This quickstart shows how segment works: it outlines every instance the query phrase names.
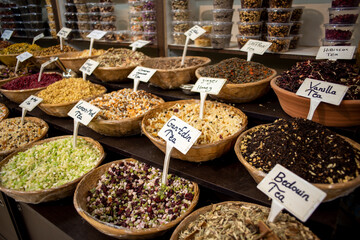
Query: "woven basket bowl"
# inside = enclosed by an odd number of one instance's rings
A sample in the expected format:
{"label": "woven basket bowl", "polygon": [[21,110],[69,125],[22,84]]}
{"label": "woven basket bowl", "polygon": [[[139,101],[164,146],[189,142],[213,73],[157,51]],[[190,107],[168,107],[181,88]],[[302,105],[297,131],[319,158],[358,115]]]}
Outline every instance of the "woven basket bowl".
{"label": "woven basket bowl", "polygon": [[[9,196],[13,198],[17,201],[22,202],[36,204],[44,202],[54,201],[70,196],[74,193],[76,186],[82,177],[86,176],[87,173],[82,176],[61,186],[43,190],[31,191],[26,191],[14,190],[3,187],[0,183],[0,191],[2,191]],[[46,139],[32,144],[24,148],[18,150],[7,157],[0,163],[0,169],[16,154],[32,147],[38,145],[48,142],[56,140],[61,138],[72,137],[70,136],[60,136]],[[78,138],[81,138],[94,145],[101,153],[95,167],[99,166],[105,157],[105,153],[103,148],[100,143],[90,138],[78,136]]]}
{"label": "woven basket bowl", "polygon": [[[313,185],[318,188],[325,192],[327,195],[323,202],[330,201],[340,197],[345,196],[355,190],[360,184],[360,175],[358,177],[351,181],[345,183],[323,184],[314,183]],[[259,125],[248,130],[242,133],[238,138],[235,144],[234,149],[237,156],[240,161],[245,167],[250,174],[252,176],[256,183],[259,183],[267,174],[259,170],[251,165],[246,161],[241,153],[240,148],[240,144],[244,137],[261,126],[264,125]],[[339,135],[349,143],[356,149],[360,150],[360,144],[346,137]]]}
{"label": "woven basket bowl", "polygon": [[[77,104],[79,100],[76,101],[64,103],[54,104],[50,104],[40,103],[38,106],[39,108],[47,114],[52,116],[59,117],[68,117],[67,113]],[[98,97],[102,95],[106,92],[106,88],[100,85],[96,84],[94,84],[99,86],[102,88],[102,92],[99,94],[82,100],[87,101],[88,101],[94,98]]]}
{"label": "woven basket bowl", "polygon": [[[325,126],[338,127],[343,127],[358,126],[360,123],[360,100],[343,100],[339,106],[334,105],[322,102],[316,109],[313,116],[312,121],[319,123]],[[293,117],[307,118],[310,106],[310,99],[305,97],[299,96],[294,93],[281,88],[277,85],[278,77],[271,80],[270,84],[277,96],[281,106],[284,111],[289,115]]]}
{"label": "woven basket bowl", "polygon": [[192,211],[195,207],[198,201],[199,197],[199,189],[197,184],[193,182],[195,192],[193,201],[189,207],[186,212],[176,219],[168,223],[155,228],[151,228],[142,230],[134,230],[122,228],[114,227],[114,225],[108,224],[94,218],[88,213],[87,214],[86,200],[89,190],[95,187],[100,178],[107,170],[113,163],[119,163],[125,161],[137,161],[133,159],[122,159],[124,160],[119,160],[105,164],[97,168],[83,178],[78,185],[75,191],[74,198],[74,204],[75,208],[80,215],[82,217],[95,228],[99,231],[107,235],[120,239],[145,239],[154,238],[163,234],[168,230],[174,227]]}
{"label": "woven basket bowl", "polygon": [[[21,148],[29,145],[44,138],[46,135],[48,131],[49,127],[47,123],[43,120],[39,118],[33,117],[25,117],[24,119],[28,121],[36,122],[40,124],[41,126],[42,132],[40,136],[33,141],[28,143],[28,144],[21,146]],[[16,148],[12,149],[4,151],[0,151],[0,161],[8,155],[17,150],[19,148]],[[22,117],[18,117],[16,118],[20,118]]]}
{"label": "woven basket bowl", "polygon": [[[34,56],[31,58],[34,65],[40,69],[42,64],[50,60],[51,57],[58,57],[60,58],[64,53],[59,53],[61,54],[56,54],[44,56]],[[51,63],[44,68],[44,70],[54,70],[58,68],[55,62],[54,62],[52,63]]]}
{"label": "woven basket bowl", "polygon": [[17,58],[16,57],[20,54],[8,54],[6,55],[0,55],[0,61],[6,65],[10,67],[11,66],[16,66],[17,60]]}
{"label": "woven basket bowl", "polygon": [[[179,88],[182,84],[186,84],[196,79],[195,74],[195,70],[200,67],[205,66],[211,62],[210,58],[204,57],[189,56],[185,58],[193,58],[200,59],[204,60],[205,63],[194,66],[183,68],[171,69],[167,70],[161,69],[156,69],[155,74],[151,77],[149,81],[150,83],[163,89],[174,89]],[[181,59],[181,57],[161,57],[157,58],[150,58],[143,61],[140,65],[144,67],[152,68],[152,64],[155,62],[165,62],[172,59]]]}
{"label": "woven basket bowl", "polygon": [[129,81],[131,80],[127,78],[130,73],[134,70],[137,65],[131,65],[133,66],[121,67],[99,67],[94,70],[93,74],[99,79],[104,82],[124,82]]}
{"label": "woven basket bowl", "polygon": [[[226,102],[237,103],[243,103],[250,102],[259,98],[265,95],[270,89],[270,83],[271,79],[275,77],[277,73],[275,70],[270,68],[272,74],[268,77],[264,79],[255,82],[238,84],[232,83],[226,83],[221,90],[218,95],[209,95],[214,99],[221,100]],[[197,78],[205,77],[207,76],[201,76],[200,71],[205,67],[202,67],[197,69],[195,73]]]}
{"label": "woven basket bowl", "polygon": [[[246,202],[236,201],[224,201],[226,202],[221,202],[216,204],[210,205],[200,208],[193,212],[188,216],[177,226],[172,235],[170,239],[171,240],[178,240],[180,236],[181,232],[182,232],[188,228],[189,224],[190,224],[195,221],[202,215],[206,213],[211,211],[214,207],[216,207],[220,205],[230,205],[235,206],[239,205],[254,206],[261,208],[268,208],[263,206],[256,204]],[[319,239],[318,237],[314,235],[315,239]],[[190,239],[194,239],[192,238],[187,238]],[[267,239],[265,238],[260,238],[263,239]],[[274,239],[276,238],[272,238],[270,239]]]}
{"label": "woven basket bowl", "polygon": [[0,121],[1,121],[7,118],[9,114],[9,110],[6,106],[5,104],[1,103],[0,102],[0,107],[4,108],[4,112],[3,116],[0,116]]}
{"label": "woven basket bowl", "polygon": [[78,57],[81,52],[69,52],[62,54],[59,58],[61,62],[62,62],[65,67],[65,68],[70,69],[74,71],[79,74],[80,73],[81,73],[80,69],[83,64],[89,59],[94,59],[98,57],[100,55],[95,55],[83,57]]}
{"label": "woven basket bowl", "polygon": [[[187,153],[186,155],[182,154],[181,152],[174,148],[171,153],[171,157],[192,162],[200,162],[212,160],[221,156],[230,150],[233,146],[236,140],[240,133],[244,131],[247,125],[248,121],[246,115],[240,110],[234,107],[225,104],[221,104],[232,109],[236,113],[241,116],[244,122],[241,128],[234,134],[221,140],[214,143],[198,145],[193,145]],[[163,152],[165,153],[166,145],[165,141],[161,139],[161,140],[155,137],[146,130],[146,125],[148,125],[148,119],[156,116],[165,109],[169,108],[177,103],[183,104],[190,103],[196,104],[200,104],[200,100],[181,100],[179,101],[167,102],[154,109],[153,109],[146,113],[142,121],[142,131],[151,141],[151,142]]]}
{"label": "woven basket bowl", "polygon": [[[19,104],[26,100],[29,96],[34,95],[38,92],[46,88],[47,87],[42,87],[38,88],[31,89],[15,90],[9,90],[0,88],[0,92],[11,101]],[[62,75],[58,73],[54,72],[47,72],[42,74],[57,74],[62,77]],[[11,80],[18,78],[17,76],[16,78],[12,78]]]}

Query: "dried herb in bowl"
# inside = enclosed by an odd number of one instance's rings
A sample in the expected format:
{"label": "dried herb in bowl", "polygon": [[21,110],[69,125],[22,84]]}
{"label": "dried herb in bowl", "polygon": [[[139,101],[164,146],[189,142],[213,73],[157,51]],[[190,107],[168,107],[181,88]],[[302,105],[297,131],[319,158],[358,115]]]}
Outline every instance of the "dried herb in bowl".
{"label": "dried herb in bowl", "polygon": [[284,89],[295,93],[306,78],[310,78],[324,81],[334,83],[345,85],[349,87],[344,99],[349,100],[360,100],[360,77],[358,73],[358,70],[355,65],[346,62],[325,60],[319,61],[312,60],[308,60],[303,62],[299,62],[295,65],[289,70],[282,73],[280,77],[277,80],[278,86]]}

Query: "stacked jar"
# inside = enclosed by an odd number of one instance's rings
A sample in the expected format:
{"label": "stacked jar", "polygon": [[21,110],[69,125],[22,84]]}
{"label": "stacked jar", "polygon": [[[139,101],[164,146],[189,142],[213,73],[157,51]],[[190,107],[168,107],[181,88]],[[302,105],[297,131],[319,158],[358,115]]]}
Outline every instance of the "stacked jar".
{"label": "stacked jar", "polygon": [[328,9],[329,11],[329,23],[324,24],[325,28],[325,37],[326,38],[322,39],[323,46],[347,46],[351,45],[351,40],[353,33],[357,26],[356,22],[359,14],[359,0],[332,0],[332,7]]}
{"label": "stacked jar", "polygon": [[300,34],[300,30],[302,26],[303,22],[301,19],[302,17],[303,11],[305,7],[303,6],[295,6],[297,7],[293,7],[293,11],[292,13],[290,22],[293,23],[290,30],[290,35],[292,38],[290,42],[290,44],[289,49],[293,49],[297,48],[299,41],[302,36],[302,34]]}
{"label": "stacked jar", "polygon": [[156,27],[156,17],[155,0],[129,0],[130,10],[130,27],[131,41],[143,40],[147,40],[153,42],[151,43],[156,43],[157,30]]}
{"label": "stacked jar", "polygon": [[173,43],[176,44],[180,45],[184,45],[186,40],[186,35],[185,37],[184,33],[191,28],[193,23],[190,20],[189,1],[187,0],[170,0],[172,19],[171,26]]}
{"label": "stacked jar", "polygon": [[26,34],[19,9],[19,8],[16,4],[9,2],[1,2],[0,5],[0,28],[1,32],[5,31],[6,30],[12,30],[13,32],[13,36],[26,36]]}
{"label": "stacked jar", "polygon": [[50,0],[46,0],[46,4],[45,6],[48,18],[49,28],[50,35],[54,38],[58,37],[57,36],[55,21],[52,5]]}
{"label": "stacked jar", "polygon": [[213,14],[212,31],[211,39],[212,47],[217,49],[228,48],[230,43],[231,38],[231,34],[233,22],[232,21],[234,9],[233,8],[233,0],[213,0],[213,11],[212,9]]}

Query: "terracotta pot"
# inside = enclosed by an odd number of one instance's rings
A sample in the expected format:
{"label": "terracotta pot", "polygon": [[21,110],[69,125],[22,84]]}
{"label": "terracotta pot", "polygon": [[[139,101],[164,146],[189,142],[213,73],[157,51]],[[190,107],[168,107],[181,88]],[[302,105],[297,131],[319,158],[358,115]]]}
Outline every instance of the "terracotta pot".
{"label": "terracotta pot", "polygon": [[[334,105],[322,102],[317,108],[313,116],[312,121],[319,123],[325,126],[338,127],[344,127],[355,126],[360,125],[360,100],[343,100],[339,106]],[[293,117],[307,118],[309,110],[310,104],[310,100],[311,99],[299,96],[294,93],[281,88],[277,84],[277,79],[280,77],[277,77],[271,80],[270,84],[277,96],[281,106],[284,111],[289,115]]]}

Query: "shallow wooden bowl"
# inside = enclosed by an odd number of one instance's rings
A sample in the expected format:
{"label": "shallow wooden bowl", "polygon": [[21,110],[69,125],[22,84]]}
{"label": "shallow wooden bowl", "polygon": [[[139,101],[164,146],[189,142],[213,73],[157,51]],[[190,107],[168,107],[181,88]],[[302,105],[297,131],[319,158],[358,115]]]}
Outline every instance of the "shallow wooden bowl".
{"label": "shallow wooden bowl", "polygon": [[[215,204],[206,206],[199,209],[193,212],[188,216],[177,226],[172,235],[170,239],[171,240],[178,240],[180,236],[181,232],[182,232],[187,229],[190,224],[194,221],[195,221],[202,215],[206,213],[211,211],[214,207],[216,207],[220,205],[234,205],[232,206],[240,205],[255,206],[261,208],[267,208],[267,207],[256,204],[246,202],[236,201],[224,201],[226,202],[222,202]],[[315,240],[316,239],[320,239],[318,237],[314,235]],[[192,239],[194,238],[190,238],[188,239]],[[271,238],[274,239],[276,238]]]}
{"label": "shallow wooden bowl", "polygon": [[0,87],[6,83],[9,82],[14,79],[18,78],[18,75],[17,77],[13,77],[1,80],[0,81]]}
{"label": "shallow wooden bowl", "polygon": [[20,54],[9,54],[5,55],[0,55],[0,61],[6,65],[10,67],[11,66],[16,66],[17,61],[16,57]]}
{"label": "shallow wooden bowl", "polygon": [[[52,201],[58,200],[68,196],[71,196],[74,192],[76,186],[82,177],[86,176],[87,173],[82,176],[76,179],[58,187],[43,190],[33,191],[26,191],[14,190],[6,188],[0,185],[0,191],[2,191],[9,196],[13,198],[17,201],[35,204]],[[46,139],[32,144],[24,148],[18,150],[7,157],[0,163],[0,169],[17,153],[28,149],[36,145],[39,145],[48,142],[56,140],[62,138],[71,137],[69,136],[60,136]],[[101,153],[99,158],[95,167],[99,166],[105,157],[105,153],[103,148],[100,143],[90,138],[78,136],[78,138],[82,138],[96,147]]]}
{"label": "shallow wooden bowl", "polygon": [[99,67],[94,70],[93,74],[99,79],[104,82],[122,82],[129,81],[131,80],[127,78],[130,73],[134,70],[137,65],[130,65],[132,66],[122,67]]}
{"label": "shallow wooden bowl", "polygon": [[95,55],[83,57],[78,57],[81,52],[67,52],[69,53],[65,53],[60,56],[59,57],[60,60],[67,69],[70,69],[74,71],[79,74],[80,73],[81,73],[80,69],[83,64],[89,59],[93,59],[98,57],[100,55]]}
{"label": "shallow wooden bowl", "polygon": [[[343,100],[339,106],[334,105],[322,102],[316,109],[313,116],[312,121],[319,123],[325,126],[338,127],[343,127],[358,126],[360,123],[360,100]],[[299,96],[294,93],[279,87],[277,83],[280,76],[273,79],[270,83],[271,86],[277,96],[281,106],[284,111],[289,115],[293,117],[307,118],[309,110],[310,104],[310,99],[305,97]]]}
{"label": "shallow wooden bowl", "polygon": [[[264,79],[255,82],[238,84],[232,83],[226,83],[221,90],[218,95],[210,95],[210,97],[216,99],[227,102],[236,103],[241,103],[250,102],[259,98],[265,95],[269,91],[270,87],[270,81],[276,76],[277,72],[273,69],[269,68],[271,70],[272,74],[268,77]],[[205,67],[202,67],[197,69],[195,73],[197,78],[205,77],[207,76],[201,76],[200,71]]]}
{"label": "shallow wooden bowl", "polygon": [[[77,104],[79,100],[76,101],[64,103],[54,104],[50,104],[40,103],[38,106],[39,108],[47,114],[52,116],[61,117],[68,117],[67,113]],[[82,100],[87,101],[100,96],[106,92],[106,88],[100,85],[96,84],[94,84],[100,86],[102,89],[102,93],[99,94]]]}
{"label": "shallow wooden bowl", "polygon": [[[189,83],[191,81],[195,80],[195,70],[200,67],[204,66],[210,63],[211,59],[204,57],[189,56],[185,58],[193,58],[200,59],[204,60],[205,63],[194,66],[183,68],[171,69],[167,70],[163,69],[156,69],[155,74],[151,77],[149,81],[150,83],[163,89],[173,89],[180,88],[181,85]],[[157,58],[150,58],[143,61],[140,65],[144,67],[152,68],[152,64],[155,62],[165,62],[171,59],[181,59],[181,57],[161,57]]]}
{"label": "shallow wooden bowl", "polygon": [[117,163],[125,161],[138,161],[130,158],[128,159],[118,160],[103,165],[97,168],[84,177],[80,182],[77,187],[75,191],[74,198],[74,204],[75,208],[80,215],[82,217],[95,228],[99,231],[107,235],[120,239],[145,239],[154,238],[163,234],[167,231],[175,226],[191,212],[195,207],[198,201],[199,197],[199,189],[197,184],[193,182],[195,194],[192,202],[186,212],[176,219],[168,223],[155,228],[151,228],[143,230],[134,230],[123,228],[117,227],[111,224],[105,223],[91,216],[87,211],[86,200],[89,190],[95,187],[100,178],[108,169],[113,163]]}
{"label": "shallow wooden bowl", "polygon": [[7,118],[9,114],[9,110],[6,106],[5,104],[1,103],[0,104],[0,108],[3,108],[4,113],[1,117],[0,115],[0,121],[2,121],[2,120]]}
{"label": "shallow wooden bowl", "polygon": [[[36,122],[40,124],[41,126],[42,132],[40,136],[33,141],[28,143],[28,144],[22,146],[21,148],[29,145],[44,138],[46,135],[48,131],[49,127],[47,123],[43,120],[39,118],[33,117],[25,117],[25,120]],[[15,148],[8,150],[4,151],[0,151],[0,161],[8,155],[20,148]],[[18,117],[16,118],[20,118],[22,117]]]}
{"label": "shallow wooden bowl", "polygon": [[[323,200],[324,202],[333,200],[340,197],[345,196],[355,190],[360,184],[360,175],[358,177],[351,181],[344,183],[325,184],[313,183],[314,186],[324,191],[327,195],[325,199]],[[238,138],[235,144],[234,149],[237,156],[240,161],[245,167],[251,176],[252,176],[256,183],[259,183],[267,174],[264,172],[259,170],[251,165],[246,161],[241,153],[240,148],[240,144],[244,137],[261,126],[264,125],[259,125],[248,130],[242,133]],[[360,144],[346,137],[339,135],[349,143],[356,149],[360,150]]]}
{"label": "shallow wooden bowl", "polygon": [[[233,146],[237,138],[246,128],[248,121],[246,115],[242,111],[237,108],[225,104],[221,104],[232,109],[236,113],[242,117],[244,121],[242,127],[234,134],[221,140],[214,143],[197,145],[193,145],[187,153],[186,155],[182,154],[181,152],[174,148],[171,153],[171,157],[183,160],[194,162],[200,162],[212,160],[221,156],[230,150]],[[178,103],[182,104],[189,103],[195,103],[200,104],[200,100],[181,100],[179,101],[165,102],[158,107],[153,109],[146,113],[142,121],[142,126],[141,124],[142,131],[151,141],[151,142],[163,152],[165,153],[166,145],[165,141],[161,139],[161,140],[155,137],[146,130],[146,126],[148,123],[148,119],[157,116],[159,112],[160,112]]]}

